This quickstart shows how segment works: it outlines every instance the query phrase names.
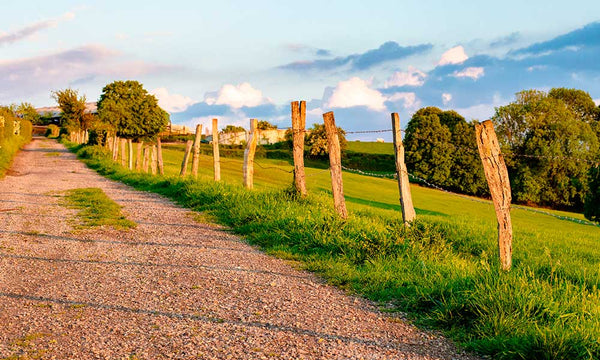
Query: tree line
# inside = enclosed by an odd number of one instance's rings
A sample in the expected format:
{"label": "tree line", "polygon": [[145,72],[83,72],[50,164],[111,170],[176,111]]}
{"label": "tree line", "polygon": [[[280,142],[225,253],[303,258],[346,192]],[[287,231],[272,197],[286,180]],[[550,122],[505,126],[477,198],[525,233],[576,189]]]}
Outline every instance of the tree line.
{"label": "tree line", "polygon": [[[600,221],[600,144],[600,110],[588,93],[578,89],[554,88],[547,92],[536,90],[527,90],[517,93],[514,101],[507,105],[496,108],[492,118],[510,176],[513,200],[518,203],[582,211],[589,220]],[[455,111],[446,111],[433,107],[427,107],[419,110],[413,115],[407,127],[404,140],[407,166],[412,173],[429,181],[462,193],[483,196],[488,192],[476,144],[474,127]]]}

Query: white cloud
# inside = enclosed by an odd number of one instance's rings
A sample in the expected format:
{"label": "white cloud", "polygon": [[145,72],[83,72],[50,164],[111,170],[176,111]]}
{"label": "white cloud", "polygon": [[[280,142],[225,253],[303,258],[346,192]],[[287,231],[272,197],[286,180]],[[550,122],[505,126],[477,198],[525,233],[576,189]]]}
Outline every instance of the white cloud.
{"label": "white cloud", "polygon": [[448,93],[443,93],[442,96],[442,101],[444,105],[446,105],[453,99],[452,94]]}
{"label": "white cloud", "polygon": [[462,63],[469,58],[465,52],[463,46],[457,46],[450,49],[444,53],[442,55],[437,65],[458,64]]}
{"label": "white cloud", "polygon": [[415,92],[400,92],[394,94],[388,98],[389,101],[394,102],[402,101],[404,108],[409,109],[415,109],[421,106],[421,102],[416,96]]}
{"label": "white cloud", "polygon": [[59,23],[65,21],[72,20],[75,16],[75,12],[66,12],[62,16],[52,19],[36,22],[16,30],[12,32],[0,32],[0,45],[4,44],[8,44],[16,42],[32,36],[40,31],[48,28],[55,27]]}
{"label": "white cloud", "polygon": [[427,74],[409,65],[408,71],[404,72],[396,72],[385,82],[384,86],[385,88],[405,86],[423,86]]}
{"label": "white cloud", "polygon": [[172,113],[185,111],[188,107],[195,102],[189,97],[178,94],[170,94],[166,88],[162,87],[163,88],[157,88],[149,92],[154,95],[158,100],[159,106],[168,112]]}
{"label": "white cloud", "polygon": [[538,70],[545,70],[547,67],[547,65],[534,65],[527,68],[528,73],[529,72],[532,72]]}
{"label": "white cloud", "polygon": [[357,77],[354,77],[346,81],[342,81],[337,84],[328,100],[325,100],[326,104],[326,107],[337,108],[348,108],[358,106],[364,106],[372,110],[379,111],[385,110],[385,104],[386,98],[377,90],[370,88],[370,84],[368,82]]}
{"label": "white cloud", "polygon": [[596,99],[593,99],[594,103],[598,106],[600,106],[600,98]]}
{"label": "white cloud", "polygon": [[467,77],[476,80],[481,77],[484,76],[485,72],[483,67],[470,67],[466,68],[461,71],[456,71],[453,76],[458,77]]}
{"label": "white cloud", "polygon": [[253,88],[249,83],[246,82],[238,85],[226,84],[220,90],[216,92],[207,93],[205,96],[205,102],[210,105],[228,105],[234,108],[238,109],[242,107],[253,107],[271,102],[271,100],[264,97],[261,91]]}

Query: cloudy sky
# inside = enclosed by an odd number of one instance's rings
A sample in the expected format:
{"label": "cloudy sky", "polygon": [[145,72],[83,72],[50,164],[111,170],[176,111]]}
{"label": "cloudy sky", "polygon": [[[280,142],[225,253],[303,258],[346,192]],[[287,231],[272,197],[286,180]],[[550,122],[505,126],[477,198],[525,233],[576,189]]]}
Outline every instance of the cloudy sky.
{"label": "cloudy sky", "polygon": [[[5,1],[0,28],[0,104],[28,101],[39,107],[54,104],[49,92],[69,87],[77,89],[91,101],[97,100],[104,85],[114,80],[137,79],[159,99],[161,106],[170,112],[173,123],[192,125],[218,117],[221,123],[246,125],[250,117],[268,120],[282,127],[289,126],[289,101],[306,100],[308,104],[308,123],[321,122],[323,112],[334,110],[337,124],[349,130],[372,130],[389,128],[389,112],[399,112],[404,124],[420,106],[433,106],[457,110],[468,119],[484,119],[492,115],[495,107],[511,102],[516,91],[533,88],[547,90],[553,87],[582,88],[600,103],[600,1],[473,1],[327,0],[295,2],[282,0],[223,1],[76,1],[54,0],[50,2],[28,1]],[[367,134],[353,137],[367,140],[376,136]]]}

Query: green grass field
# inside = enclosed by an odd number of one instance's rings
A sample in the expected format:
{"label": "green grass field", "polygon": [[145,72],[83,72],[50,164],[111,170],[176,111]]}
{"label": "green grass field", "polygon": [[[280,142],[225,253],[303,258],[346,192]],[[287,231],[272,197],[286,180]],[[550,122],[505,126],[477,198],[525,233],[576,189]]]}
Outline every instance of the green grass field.
{"label": "green grass field", "polygon": [[[302,261],[307,269],[317,272],[334,284],[372,299],[394,305],[395,309],[410,313],[418,324],[441,329],[466,348],[501,359],[591,359],[600,357],[600,246],[600,228],[518,209],[512,211],[514,234],[513,270],[509,273],[500,273],[497,257],[496,223],[492,204],[478,202],[421,186],[411,186],[419,220],[409,229],[403,228],[399,206],[397,183],[392,180],[375,178],[344,172],[344,190],[351,217],[346,221],[339,220],[333,212],[328,170],[307,167],[308,200],[296,199],[289,190],[292,181],[291,166],[287,161],[259,159],[255,168],[255,191],[242,188],[242,159],[222,158],[222,183],[213,183],[212,157],[201,155],[198,181],[177,179],[183,155],[180,146],[164,146],[165,178],[131,173],[103,158],[100,149],[79,151],[91,167],[103,174],[141,189],[158,192],[217,219],[268,252],[281,257]],[[581,214],[551,211],[556,214],[581,219]]]}
{"label": "green grass field", "polygon": [[348,146],[347,150],[357,152],[371,154],[382,154],[393,155],[394,153],[393,144],[391,143],[364,142],[358,141],[348,141]]}

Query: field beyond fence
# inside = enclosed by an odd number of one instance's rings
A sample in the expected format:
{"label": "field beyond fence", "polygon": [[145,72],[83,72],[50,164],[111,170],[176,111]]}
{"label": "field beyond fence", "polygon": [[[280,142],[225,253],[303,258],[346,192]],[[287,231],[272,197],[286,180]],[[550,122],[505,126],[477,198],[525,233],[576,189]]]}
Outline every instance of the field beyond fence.
{"label": "field beyond fence", "polygon": [[[599,228],[521,209],[511,210],[515,232],[513,270],[506,273],[499,272],[496,224],[492,202],[471,199],[416,185],[411,186],[418,219],[410,228],[405,227],[399,210],[397,185],[394,180],[344,172],[344,189],[350,217],[342,221],[333,210],[330,196],[331,186],[328,169],[306,167],[306,178],[309,196],[301,200],[291,189],[293,166],[286,160],[260,158],[256,160],[253,192],[241,187],[243,160],[237,157],[224,157],[221,162],[222,182],[213,182],[212,156],[200,154],[198,177],[178,177],[184,152],[175,147],[164,147],[164,176],[137,173],[114,163],[106,149],[97,146],[80,148],[78,153],[91,168],[106,176],[144,190],[157,192],[201,213],[204,217],[224,224],[273,255],[301,262],[303,267],[318,273],[331,283],[385,304],[386,310],[407,312],[420,325],[441,329],[465,348],[500,359],[587,359],[600,357],[600,309]],[[583,221],[581,214],[548,211],[555,215]]]}

